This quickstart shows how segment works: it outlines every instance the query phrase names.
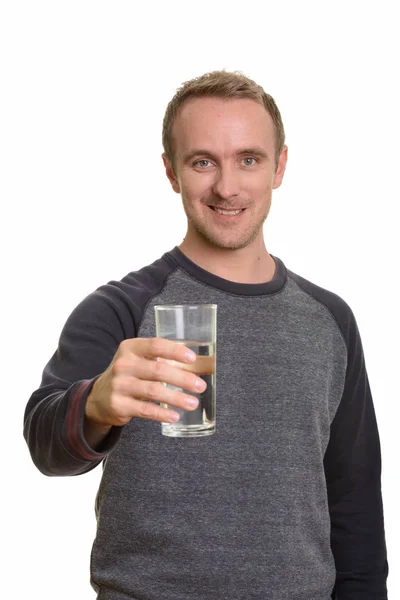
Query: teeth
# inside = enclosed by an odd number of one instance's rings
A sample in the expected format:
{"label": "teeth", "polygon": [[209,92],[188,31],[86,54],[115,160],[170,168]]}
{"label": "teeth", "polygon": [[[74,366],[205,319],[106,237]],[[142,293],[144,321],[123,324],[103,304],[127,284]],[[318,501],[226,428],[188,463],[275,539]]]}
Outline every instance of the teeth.
{"label": "teeth", "polygon": [[228,215],[235,215],[240,213],[243,209],[241,209],[234,211],[224,210],[216,208],[215,207],[215,211],[219,213],[219,214]]}

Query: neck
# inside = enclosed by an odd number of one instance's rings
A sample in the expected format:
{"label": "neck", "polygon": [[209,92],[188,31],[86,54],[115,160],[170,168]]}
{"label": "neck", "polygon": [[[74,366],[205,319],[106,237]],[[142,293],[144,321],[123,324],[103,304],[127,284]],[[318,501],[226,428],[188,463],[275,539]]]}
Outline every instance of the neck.
{"label": "neck", "polygon": [[266,249],[263,238],[244,248],[234,250],[218,248],[202,241],[191,242],[186,236],[179,248],[189,259],[203,269],[215,275],[233,282],[253,284],[265,283],[273,279],[275,271],[275,262]]}

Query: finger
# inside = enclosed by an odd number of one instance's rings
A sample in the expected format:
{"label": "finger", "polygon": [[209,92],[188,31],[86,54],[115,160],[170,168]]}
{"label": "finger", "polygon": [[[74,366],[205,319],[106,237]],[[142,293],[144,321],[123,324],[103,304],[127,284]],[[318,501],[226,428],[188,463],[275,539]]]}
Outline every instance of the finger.
{"label": "finger", "polygon": [[169,405],[186,410],[194,410],[198,405],[198,399],[178,390],[171,389],[162,383],[154,381],[147,381],[132,377],[129,378],[126,377],[117,379],[113,382],[113,392],[119,396],[129,397],[136,400],[142,400],[144,399]]}
{"label": "finger", "polygon": [[180,416],[177,412],[169,410],[151,402],[135,400],[132,400],[132,409],[134,410],[134,414],[132,416],[154,421],[161,422],[175,423],[180,420]]}
{"label": "finger", "polygon": [[195,362],[190,364],[177,362],[177,361],[161,358],[157,358],[157,361],[171,365],[198,375],[211,375],[215,373],[216,367],[216,362],[215,355],[208,356],[204,356],[198,355]]}
{"label": "finger", "polygon": [[126,340],[120,345],[126,353],[131,353],[137,356],[154,360],[158,357],[174,360],[183,363],[190,363],[196,361],[196,354],[182,343],[162,338],[133,338],[135,339]]}
{"label": "finger", "polygon": [[130,421],[134,417],[142,418],[156,421],[173,423],[178,421],[180,417],[178,413],[148,401],[141,399],[141,400],[115,394],[114,397],[114,403],[118,408],[119,419],[112,419],[112,424],[122,425]]}
{"label": "finger", "polygon": [[142,380],[156,381],[166,383],[183,389],[193,393],[197,393],[202,392],[206,389],[206,385],[205,381],[191,372],[177,368],[182,364],[175,361],[170,361],[174,364],[151,360],[137,360],[132,367],[132,374],[136,377]]}
{"label": "finger", "polygon": [[[184,369],[185,366],[191,367],[195,365],[185,365],[176,361],[164,359],[151,360],[145,359],[140,359],[132,354],[121,356],[115,360],[113,366],[114,381],[125,377],[134,378],[151,381],[158,381],[179,387],[193,393],[199,393],[204,391],[207,386],[204,380],[199,377],[194,373]],[[200,368],[200,373],[204,374],[205,370]]]}

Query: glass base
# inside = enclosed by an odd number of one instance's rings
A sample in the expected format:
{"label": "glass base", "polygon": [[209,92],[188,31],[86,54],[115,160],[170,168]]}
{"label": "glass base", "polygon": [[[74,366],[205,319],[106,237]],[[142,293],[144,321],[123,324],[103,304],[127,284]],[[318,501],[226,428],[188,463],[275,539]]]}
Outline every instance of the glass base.
{"label": "glass base", "polygon": [[161,429],[163,435],[170,437],[178,437],[182,438],[195,437],[202,437],[212,435],[216,430],[215,424],[191,425],[182,425],[178,426],[175,424],[169,424],[163,423]]}

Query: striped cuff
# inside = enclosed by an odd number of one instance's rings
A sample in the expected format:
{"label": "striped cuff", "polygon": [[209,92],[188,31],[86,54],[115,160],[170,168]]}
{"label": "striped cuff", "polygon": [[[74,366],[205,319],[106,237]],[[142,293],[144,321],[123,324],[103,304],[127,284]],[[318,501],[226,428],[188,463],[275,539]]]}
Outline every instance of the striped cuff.
{"label": "striped cuff", "polygon": [[98,452],[89,446],[84,437],[83,428],[85,413],[86,400],[97,378],[81,381],[76,384],[71,391],[68,410],[66,415],[63,434],[64,442],[72,454],[86,462],[100,462],[112,449],[115,445],[121,433],[122,427],[112,427],[109,433],[101,445],[101,452]]}

